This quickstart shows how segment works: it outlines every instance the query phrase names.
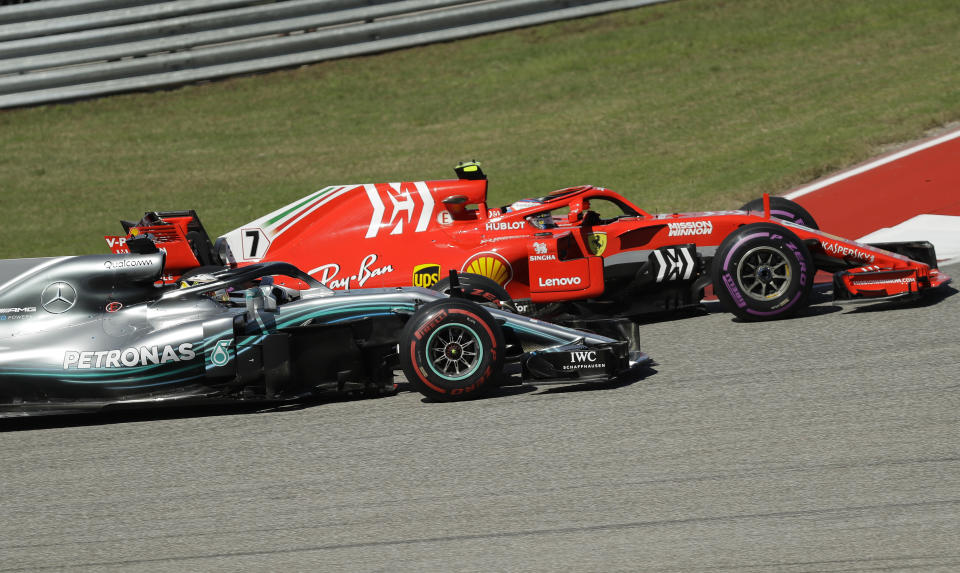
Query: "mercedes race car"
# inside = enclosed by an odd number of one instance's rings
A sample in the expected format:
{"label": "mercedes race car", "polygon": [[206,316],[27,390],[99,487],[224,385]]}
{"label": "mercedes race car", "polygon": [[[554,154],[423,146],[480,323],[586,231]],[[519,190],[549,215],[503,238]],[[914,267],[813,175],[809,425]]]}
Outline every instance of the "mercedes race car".
{"label": "mercedes race car", "polygon": [[711,286],[726,309],[745,320],[768,320],[791,315],[806,307],[817,270],[832,272],[835,299],[869,301],[914,297],[949,282],[951,278],[938,270],[933,246],[928,242],[864,244],[820,232],[812,216],[796,203],[775,196],[754,201],[735,211],[650,214],[611,190],[587,185],[568,188],[494,208],[486,205],[487,179],[476,163],[459,164],[456,180],[330,186],[276,210],[211,242],[194,211],[148,213],[138,223],[124,222],[126,235],[105,237],[115,253],[160,248],[169,252],[170,279],[206,265],[238,267],[276,259],[293,262],[333,290],[408,285],[446,289],[445,270],[458,269],[472,292],[501,301],[510,298],[523,313],[554,318],[621,316],[630,317],[700,305],[706,287]]}
{"label": "mercedes race car", "polygon": [[[109,406],[142,406],[200,401],[292,401],[332,391],[374,394],[394,391],[394,370],[402,369],[412,387],[435,400],[452,400],[476,396],[495,385],[523,382],[582,383],[614,380],[649,359],[636,346],[635,332],[625,331],[627,340],[615,340],[521,316],[422,288],[385,288],[334,292],[289,263],[267,262],[196,276],[177,285],[163,285],[164,252],[142,255],[97,255],[0,261],[0,417],[97,410]],[[275,275],[301,281],[307,287],[299,290],[275,284]]]}

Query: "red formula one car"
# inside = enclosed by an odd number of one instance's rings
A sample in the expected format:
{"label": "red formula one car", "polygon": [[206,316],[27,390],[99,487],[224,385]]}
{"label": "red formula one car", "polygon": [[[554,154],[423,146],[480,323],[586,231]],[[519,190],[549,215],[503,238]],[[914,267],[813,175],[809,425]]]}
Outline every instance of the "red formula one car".
{"label": "red formula one car", "polygon": [[212,244],[194,211],[147,213],[139,223],[123,223],[128,235],[106,237],[113,251],[165,249],[170,280],[203,265],[241,266],[270,260],[291,262],[333,289],[411,285],[443,289],[447,269],[456,269],[475,295],[504,300],[510,296],[523,313],[567,318],[630,317],[700,305],[705,287],[711,285],[726,309],[745,320],[764,320],[788,316],[806,307],[817,269],[834,273],[834,298],[873,300],[916,296],[949,282],[951,278],[938,270],[933,245],[923,242],[868,245],[819,232],[812,216],[795,203],[776,197],[754,201],[737,211],[649,214],[612,190],[591,186],[572,187],[493,209],[486,204],[487,180],[476,162],[457,166],[458,180],[329,186],[224,235]]}

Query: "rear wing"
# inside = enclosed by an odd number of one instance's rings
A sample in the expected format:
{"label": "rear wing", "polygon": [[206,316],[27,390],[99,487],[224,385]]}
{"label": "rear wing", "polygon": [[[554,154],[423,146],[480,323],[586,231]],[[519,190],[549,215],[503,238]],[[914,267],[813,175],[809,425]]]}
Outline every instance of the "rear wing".
{"label": "rear wing", "polygon": [[169,211],[147,212],[139,222],[120,221],[126,234],[124,236],[108,235],[104,237],[112,253],[119,254],[131,253],[146,254],[161,251],[166,253],[165,275],[177,279],[186,271],[204,266],[224,266],[225,257],[218,254],[218,245],[212,243],[195,210]]}

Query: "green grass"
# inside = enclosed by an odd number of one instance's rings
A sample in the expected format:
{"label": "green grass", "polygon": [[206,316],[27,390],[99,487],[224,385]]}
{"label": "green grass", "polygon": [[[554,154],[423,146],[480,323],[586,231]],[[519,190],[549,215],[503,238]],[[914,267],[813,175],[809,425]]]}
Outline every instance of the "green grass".
{"label": "green grass", "polygon": [[917,138],[929,129],[960,119],[960,9],[955,0],[735,0],[680,0],[668,4],[432,46],[165,91],[0,112],[0,258],[106,252],[102,234],[119,232],[118,218],[137,218],[146,210],[197,208],[211,234],[218,235],[327,184],[448,178],[457,160],[480,159],[491,180],[491,204],[588,182],[616,189],[651,211],[733,208],[765,191],[780,192],[872,156],[890,144]]}

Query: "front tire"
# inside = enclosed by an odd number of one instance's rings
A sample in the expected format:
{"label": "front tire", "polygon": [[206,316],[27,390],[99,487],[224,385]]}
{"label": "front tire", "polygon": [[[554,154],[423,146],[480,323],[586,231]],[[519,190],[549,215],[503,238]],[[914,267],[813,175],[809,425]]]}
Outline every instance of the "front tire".
{"label": "front tire", "polygon": [[456,299],[440,299],[424,305],[409,319],[400,337],[399,352],[402,369],[408,381],[415,389],[431,399],[442,401],[462,400],[480,396],[489,388],[496,385],[502,373],[505,347],[503,334],[499,325],[486,310],[472,302]]}
{"label": "front tire", "polygon": [[[819,228],[813,216],[802,206],[790,200],[780,197],[769,197],[770,203],[771,216],[783,220],[805,226],[812,229],[818,230]],[[751,201],[742,206],[740,210],[759,212],[764,212],[763,199],[759,198]]]}
{"label": "front tire", "polygon": [[812,258],[805,244],[786,227],[770,223],[756,223],[741,227],[724,239],[717,251],[712,264],[712,278],[714,290],[724,307],[741,319],[749,321],[772,320],[791,316],[807,306],[815,274]]}

